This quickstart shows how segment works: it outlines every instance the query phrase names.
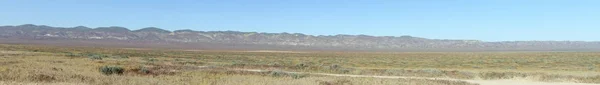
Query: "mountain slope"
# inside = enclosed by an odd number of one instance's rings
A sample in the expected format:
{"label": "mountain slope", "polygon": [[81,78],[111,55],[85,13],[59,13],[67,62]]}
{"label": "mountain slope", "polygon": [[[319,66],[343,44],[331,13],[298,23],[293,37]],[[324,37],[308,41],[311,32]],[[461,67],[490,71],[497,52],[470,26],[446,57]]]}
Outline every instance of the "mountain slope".
{"label": "mountain slope", "polygon": [[[149,43],[176,44],[186,43],[191,46],[212,43],[212,44],[235,45],[239,46],[244,45],[255,45],[265,47],[305,48],[307,49],[314,48],[343,49],[350,50],[354,49],[359,50],[373,50],[384,49],[388,50],[413,49],[446,50],[450,51],[455,50],[469,50],[478,51],[493,50],[516,51],[524,50],[535,51],[546,51],[550,50],[559,51],[588,51],[600,49],[600,42],[568,41],[516,41],[494,42],[486,42],[475,40],[452,40],[430,39],[408,36],[393,37],[393,36],[348,35],[316,36],[297,33],[266,33],[248,32],[226,31],[209,31],[177,30],[172,32],[158,28],[152,27],[145,28],[133,31],[122,27],[108,27],[90,28],[82,26],[69,28],[27,24],[16,26],[0,26],[0,37],[9,39],[30,40],[75,40],[84,41],[89,40],[100,41],[123,42]],[[260,47],[255,49],[261,49]]]}

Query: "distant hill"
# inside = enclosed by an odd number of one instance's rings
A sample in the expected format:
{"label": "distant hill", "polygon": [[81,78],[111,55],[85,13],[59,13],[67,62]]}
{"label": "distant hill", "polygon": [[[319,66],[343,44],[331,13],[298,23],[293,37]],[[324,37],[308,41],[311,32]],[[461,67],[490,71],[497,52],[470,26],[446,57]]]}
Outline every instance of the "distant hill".
{"label": "distant hill", "polygon": [[[352,50],[375,51],[600,51],[600,42],[570,41],[516,41],[486,42],[478,40],[463,40],[431,39],[408,36],[380,36],[358,35],[334,35],[322,36],[308,35],[297,33],[265,33],[249,32],[227,31],[205,31],[183,30],[170,31],[154,27],[150,27],[137,30],[132,30],[122,27],[107,27],[89,28],[84,26],[70,27],[55,27],[40,25],[27,24],[16,26],[0,26],[0,43],[32,43],[34,40],[38,44],[46,44],[51,42],[70,43],[73,45],[88,45],[84,43],[95,43],[95,45],[108,46],[150,47],[157,47],[154,45],[163,45],[158,47],[171,48],[204,49],[220,49],[225,50],[229,49],[250,50],[261,50],[265,49],[278,50],[291,50],[295,49],[308,50]],[[130,43],[128,44],[118,44],[120,43]]]}

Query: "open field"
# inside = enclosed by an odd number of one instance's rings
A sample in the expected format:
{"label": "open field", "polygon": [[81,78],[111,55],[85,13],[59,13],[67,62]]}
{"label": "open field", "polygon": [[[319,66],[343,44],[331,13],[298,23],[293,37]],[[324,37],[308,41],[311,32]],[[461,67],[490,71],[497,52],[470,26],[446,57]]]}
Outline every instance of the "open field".
{"label": "open field", "polygon": [[[158,85],[172,84],[195,85],[235,85],[239,84],[262,85],[268,84],[273,85],[289,84],[306,85],[368,85],[379,84],[390,85],[474,85],[474,84],[462,81],[418,79],[353,78],[305,74],[292,74],[280,72],[284,71],[360,75],[396,76],[457,79],[472,80],[513,80],[543,82],[600,83],[600,53],[590,52],[379,52],[304,52],[272,51],[208,51],[162,50],[106,48],[78,47],[67,47],[69,48],[46,46],[14,45],[0,45],[0,84],[53,84],[57,85],[74,84],[111,85],[115,84],[124,85],[134,84],[139,85],[145,84]],[[123,68],[122,74],[106,75],[100,69],[106,66]],[[226,68],[245,69],[261,69],[272,70],[268,72],[251,72],[226,70]],[[210,68],[201,68],[202,65]]]}

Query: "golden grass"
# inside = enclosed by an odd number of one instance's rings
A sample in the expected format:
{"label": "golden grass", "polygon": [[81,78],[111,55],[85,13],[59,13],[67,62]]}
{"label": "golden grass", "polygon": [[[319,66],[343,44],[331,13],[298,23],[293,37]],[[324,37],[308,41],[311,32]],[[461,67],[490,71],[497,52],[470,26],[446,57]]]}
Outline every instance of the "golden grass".
{"label": "golden grass", "polygon": [[[311,77],[296,79],[288,77],[272,77],[263,75],[247,74],[208,73],[204,71],[199,71],[193,67],[200,66],[214,66],[231,68],[276,69],[291,71],[348,74],[406,76],[456,78],[461,79],[501,79],[526,78],[537,81],[560,82],[600,83],[600,53],[592,52],[417,52],[395,53],[347,52],[317,52],[309,53],[279,52],[252,52],[234,51],[230,52],[214,51],[151,50],[120,49],[114,48],[65,48],[46,46],[9,45],[0,45],[0,81],[11,82],[81,83],[92,84],[188,84],[214,85],[241,84],[277,84],[289,82],[305,85],[346,83],[350,82],[355,85],[376,84],[393,84],[422,85],[437,84],[444,85],[448,83],[434,83],[437,81],[427,80],[379,79],[369,78]],[[124,67],[130,72],[122,76],[106,76],[98,72],[98,68],[107,65]],[[86,54],[100,54],[109,56],[100,60],[92,60],[87,58]],[[146,67],[153,71],[152,75],[140,74],[132,71],[137,71],[141,67]],[[464,85],[459,82],[452,82],[453,85]],[[130,58],[117,58],[113,56],[126,56]]]}
{"label": "golden grass", "polygon": [[[437,80],[390,79],[354,78],[332,77],[318,76],[295,79],[291,77],[274,77],[267,75],[262,75],[249,73],[243,74],[232,74],[221,72],[204,71],[192,68],[202,63],[192,63],[198,61],[184,58],[164,57],[156,57],[149,59],[142,57],[118,58],[104,58],[101,60],[93,60],[86,57],[67,57],[64,53],[56,52],[45,52],[38,50],[35,52],[31,51],[15,50],[10,51],[3,48],[0,52],[0,85],[68,85],[83,85],[87,84],[94,85],[320,85],[361,85],[384,84],[417,85],[473,85],[465,82]],[[120,66],[130,71],[141,66],[150,68],[157,75],[149,75],[139,74],[135,72],[128,72],[123,75],[104,75],[99,72],[99,68],[106,65],[115,66]],[[157,73],[161,70],[166,70],[168,71],[175,70],[173,74]]]}

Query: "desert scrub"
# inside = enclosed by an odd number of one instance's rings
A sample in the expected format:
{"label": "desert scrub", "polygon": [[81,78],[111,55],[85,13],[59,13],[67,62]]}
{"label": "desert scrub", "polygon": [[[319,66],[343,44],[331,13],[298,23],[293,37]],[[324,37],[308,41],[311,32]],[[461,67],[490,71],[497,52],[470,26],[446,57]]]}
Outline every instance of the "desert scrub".
{"label": "desert scrub", "polygon": [[96,60],[101,60],[106,57],[109,57],[107,55],[92,53],[88,53],[87,55],[89,59]]}
{"label": "desert scrub", "polygon": [[65,56],[70,57],[81,57],[81,54],[73,53],[69,53],[71,52],[67,53],[66,52]]}
{"label": "desert scrub", "polygon": [[341,80],[327,81],[318,81],[319,83],[319,85],[353,85],[353,84],[350,80],[342,79]]}
{"label": "desert scrub", "polygon": [[145,57],[141,59],[144,60],[145,60],[149,62],[153,62],[158,61],[158,59],[146,57]]}
{"label": "desert scrub", "polygon": [[238,66],[243,67],[247,65],[244,63],[234,62],[233,61],[232,66]]}
{"label": "desert scrub", "polygon": [[328,67],[331,71],[333,71],[339,73],[345,73],[343,74],[349,73],[354,69],[348,68],[344,68],[340,65],[336,64],[334,64]]}
{"label": "desert scrub", "polygon": [[341,66],[336,64],[329,66],[330,69],[335,70],[341,68]]}
{"label": "desert scrub", "polygon": [[268,66],[277,67],[279,67],[284,66],[278,63],[269,63]]}
{"label": "desert scrub", "polygon": [[128,59],[130,57],[128,56],[112,56],[112,58],[119,59]]}
{"label": "desert scrub", "polygon": [[301,64],[298,64],[294,67],[297,69],[306,69],[304,68],[308,67],[308,65],[304,63],[299,63]]}
{"label": "desert scrub", "polygon": [[100,60],[104,59],[100,56],[94,56],[96,55],[92,56],[88,56],[89,59],[94,60]]}
{"label": "desert scrub", "polygon": [[274,70],[276,71],[271,71],[269,74],[270,76],[275,77],[280,77],[288,75],[287,73],[279,70]]}
{"label": "desert scrub", "polygon": [[146,74],[150,74],[151,73],[149,69],[145,67],[141,66],[139,68],[139,73]]}
{"label": "desert scrub", "polygon": [[100,72],[105,75],[110,75],[115,74],[122,75],[124,71],[125,70],[121,67],[115,66],[104,66],[100,68]]}
{"label": "desert scrub", "polygon": [[293,73],[295,74],[290,74],[290,76],[294,79],[299,79],[303,78],[308,77],[308,74],[303,74]]}

